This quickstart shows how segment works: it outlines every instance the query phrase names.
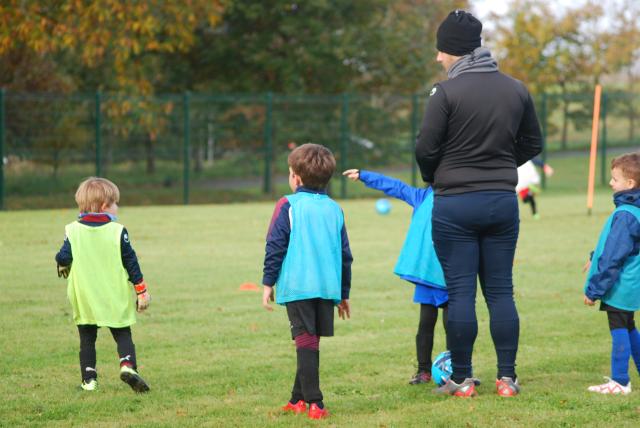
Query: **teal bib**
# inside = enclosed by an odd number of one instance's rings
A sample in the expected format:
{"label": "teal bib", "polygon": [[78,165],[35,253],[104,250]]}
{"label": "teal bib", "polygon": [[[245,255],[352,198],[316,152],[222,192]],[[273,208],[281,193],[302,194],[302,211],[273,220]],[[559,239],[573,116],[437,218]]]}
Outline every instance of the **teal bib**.
{"label": "teal bib", "polygon": [[434,286],[440,288],[446,288],[443,270],[437,257],[432,239],[432,231],[431,214],[433,209],[434,199],[434,192],[430,192],[425,199],[416,210],[413,216],[406,236],[405,241],[396,265],[394,269],[394,273],[402,278],[415,283],[419,283]]}
{"label": "teal bib", "polygon": [[291,230],[288,248],[276,285],[275,297],[278,304],[305,299],[318,298],[333,300],[337,305],[341,300],[342,264],[342,243],[341,234],[344,223],[343,213],[337,203],[325,194],[301,192],[286,196],[290,204],[289,215]]}
{"label": "teal bib", "polygon": [[[640,310],[640,255],[628,257],[621,269],[620,276],[612,288],[602,297],[601,301],[606,304],[622,310],[635,311]],[[590,278],[598,271],[598,263],[604,249],[605,244],[610,231],[614,215],[618,212],[622,211],[626,211],[632,214],[640,221],[640,208],[629,205],[619,205],[608,219],[603,228],[593,255],[589,272],[585,285],[585,291],[589,283]]]}

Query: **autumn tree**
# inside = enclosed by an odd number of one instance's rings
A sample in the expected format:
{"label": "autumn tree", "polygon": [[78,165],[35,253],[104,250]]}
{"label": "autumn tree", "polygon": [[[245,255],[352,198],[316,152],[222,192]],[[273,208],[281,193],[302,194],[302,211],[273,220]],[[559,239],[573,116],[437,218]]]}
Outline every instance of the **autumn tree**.
{"label": "autumn tree", "polygon": [[[551,98],[547,108],[551,111],[559,106],[562,110],[561,139],[563,149],[567,144],[568,124],[571,119],[577,128],[587,126],[590,120],[591,98],[583,97],[578,100],[571,100],[571,93],[579,93],[590,92],[594,84],[600,81],[602,77],[615,71],[617,66],[609,58],[614,38],[612,31],[602,24],[603,16],[603,9],[598,3],[591,1],[585,6],[567,9],[561,14],[555,13],[547,2],[531,0],[515,0],[510,3],[508,12],[502,17],[494,16],[498,24],[490,42],[495,48],[501,69],[526,83],[534,94],[548,93],[558,95]],[[551,134],[556,129],[550,129]]]}
{"label": "autumn tree", "polygon": [[[214,28],[219,21],[222,10],[221,1],[201,0],[180,1],[174,0],[152,0],[141,2],[123,2],[116,0],[100,0],[88,2],[79,0],[49,0],[34,2],[7,0],[0,5],[0,56],[2,65],[11,65],[11,71],[2,75],[0,83],[9,87],[30,90],[98,90],[146,97],[154,94],[156,88],[166,77],[162,65],[168,57],[189,50],[196,40],[196,29]],[[153,106],[142,99],[125,106],[108,106],[108,111],[115,115],[114,119],[126,114],[134,114],[142,119],[135,125],[147,136],[146,144],[147,150],[152,150],[153,138],[160,131],[151,124],[159,122],[148,120],[149,109],[157,108],[163,111],[167,106]],[[56,72],[51,76],[39,75],[24,84],[14,78],[27,61],[49,64]],[[73,82],[67,85],[59,84],[42,85],[38,82],[48,81]],[[153,157],[148,155],[147,170],[152,173],[154,168]]]}
{"label": "autumn tree", "polygon": [[[635,140],[637,105],[635,93],[638,79],[638,71],[637,67],[640,56],[640,4],[633,0],[624,0],[616,4],[610,20],[612,33],[610,47],[605,53],[607,61],[612,64],[612,69],[618,72],[625,82],[622,86],[618,85],[617,89],[624,92],[618,95],[622,102],[615,103],[614,107],[626,115],[628,123],[627,141],[631,142]],[[620,80],[615,78],[614,83]]]}

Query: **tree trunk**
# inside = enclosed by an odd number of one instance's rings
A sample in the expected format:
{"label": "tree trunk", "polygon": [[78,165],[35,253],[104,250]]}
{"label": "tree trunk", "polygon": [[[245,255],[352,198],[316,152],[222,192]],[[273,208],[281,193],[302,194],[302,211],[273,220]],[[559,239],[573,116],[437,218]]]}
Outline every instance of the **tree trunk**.
{"label": "tree trunk", "polygon": [[568,128],[568,118],[569,102],[566,95],[566,87],[564,82],[561,83],[562,93],[563,115],[562,129],[561,140],[561,146],[562,150],[567,150]]}
{"label": "tree trunk", "polygon": [[630,94],[628,101],[628,143],[635,144],[635,113],[636,113],[634,105],[635,97],[634,92],[634,77],[632,71],[632,67],[630,67],[627,73],[628,83],[628,94]]}
{"label": "tree trunk", "polygon": [[58,177],[58,173],[60,164],[60,150],[54,146],[53,150],[52,169],[53,167],[52,176],[53,180],[56,181]]}
{"label": "tree trunk", "polygon": [[196,150],[194,152],[194,158],[195,156],[194,165],[194,171],[198,173],[202,171],[203,169],[203,159],[205,155],[204,151],[204,147],[200,140],[197,144]]}
{"label": "tree trunk", "polygon": [[154,142],[155,138],[154,138],[153,134],[146,134],[145,142],[146,154],[146,170],[147,174],[154,174],[156,169],[155,160],[154,146],[155,146]]}

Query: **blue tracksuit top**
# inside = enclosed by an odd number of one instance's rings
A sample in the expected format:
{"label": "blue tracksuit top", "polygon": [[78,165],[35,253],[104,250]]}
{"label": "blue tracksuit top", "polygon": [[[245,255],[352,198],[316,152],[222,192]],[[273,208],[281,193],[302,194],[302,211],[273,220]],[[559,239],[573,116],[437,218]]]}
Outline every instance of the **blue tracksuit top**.
{"label": "blue tracksuit top", "polygon": [[600,299],[603,303],[622,310],[635,311],[640,309],[640,188],[614,194],[614,201],[616,208],[605,224],[593,254],[591,266],[585,286],[585,294],[592,300]]}
{"label": "blue tracksuit top", "polygon": [[263,284],[269,286],[276,285],[276,303],[283,304],[293,301],[315,298],[332,300],[336,303],[349,298],[352,258],[345,226],[343,213],[338,204],[323,191],[317,191],[300,187],[295,194],[285,196],[277,203],[268,232],[264,267]]}
{"label": "blue tracksuit top", "polygon": [[403,279],[415,284],[415,288],[413,302],[440,306],[447,302],[448,298],[443,271],[436,254],[432,239],[431,226],[432,228],[431,218],[434,194],[432,188],[416,188],[408,185],[399,180],[369,171],[361,170],[359,176],[361,181],[368,187],[382,191],[387,195],[402,200],[412,206],[414,210],[404,244],[393,272]]}

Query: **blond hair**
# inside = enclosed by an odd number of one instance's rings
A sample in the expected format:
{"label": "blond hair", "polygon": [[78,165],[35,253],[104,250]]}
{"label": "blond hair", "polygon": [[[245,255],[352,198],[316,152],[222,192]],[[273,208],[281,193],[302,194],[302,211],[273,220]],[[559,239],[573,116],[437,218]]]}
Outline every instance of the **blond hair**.
{"label": "blond hair", "polygon": [[120,195],[118,187],[112,182],[104,178],[94,177],[89,177],[80,184],[75,195],[75,200],[78,205],[80,212],[100,212],[103,205],[111,206],[114,203],[119,202]]}

